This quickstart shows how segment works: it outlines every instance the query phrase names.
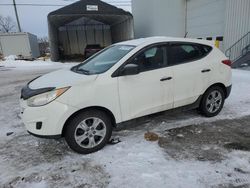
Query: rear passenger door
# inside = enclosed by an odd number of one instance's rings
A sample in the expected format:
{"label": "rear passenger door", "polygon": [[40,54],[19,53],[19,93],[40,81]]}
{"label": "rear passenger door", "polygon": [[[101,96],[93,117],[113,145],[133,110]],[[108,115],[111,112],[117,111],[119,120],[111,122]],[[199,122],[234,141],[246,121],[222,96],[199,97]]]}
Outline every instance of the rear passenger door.
{"label": "rear passenger door", "polygon": [[173,69],[174,87],[174,108],[194,103],[203,92],[207,89],[209,82],[210,73],[209,62],[207,62],[205,57],[207,53],[203,51],[203,47],[199,44],[187,43],[183,43],[177,42],[179,43],[170,43],[169,48],[169,52],[170,60],[169,62]]}

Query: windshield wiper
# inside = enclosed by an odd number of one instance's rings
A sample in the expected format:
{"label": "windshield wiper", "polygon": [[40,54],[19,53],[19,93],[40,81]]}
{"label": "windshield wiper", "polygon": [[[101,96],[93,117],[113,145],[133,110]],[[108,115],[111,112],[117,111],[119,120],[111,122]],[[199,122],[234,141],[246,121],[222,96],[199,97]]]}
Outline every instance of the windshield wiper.
{"label": "windshield wiper", "polygon": [[73,68],[75,69],[72,69],[74,72],[81,73],[88,75],[90,74],[90,71],[89,70],[81,69]]}
{"label": "windshield wiper", "polygon": [[89,74],[91,72],[88,70],[82,69],[78,69],[78,71],[83,72]]}

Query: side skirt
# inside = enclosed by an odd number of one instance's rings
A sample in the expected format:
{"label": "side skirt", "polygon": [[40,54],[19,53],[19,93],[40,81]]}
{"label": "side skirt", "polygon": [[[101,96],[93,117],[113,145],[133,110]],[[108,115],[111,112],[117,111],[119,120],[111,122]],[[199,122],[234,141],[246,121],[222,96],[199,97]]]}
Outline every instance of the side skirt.
{"label": "side skirt", "polygon": [[39,138],[50,139],[59,139],[63,137],[60,135],[47,135],[49,136],[39,135],[35,134],[28,131],[27,132],[31,135]]}
{"label": "side skirt", "polygon": [[199,106],[203,95],[200,95],[196,101],[194,103],[180,107],[175,108],[164,111],[159,112],[152,114],[137,118],[123,122],[117,124],[115,128],[116,130],[120,130],[126,127],[130,127],[133,123],[134,126],[135,124],[138,125],[149,122],[149,119],[160,115],[165,112],[179,112],[186,111],[198,108]]}

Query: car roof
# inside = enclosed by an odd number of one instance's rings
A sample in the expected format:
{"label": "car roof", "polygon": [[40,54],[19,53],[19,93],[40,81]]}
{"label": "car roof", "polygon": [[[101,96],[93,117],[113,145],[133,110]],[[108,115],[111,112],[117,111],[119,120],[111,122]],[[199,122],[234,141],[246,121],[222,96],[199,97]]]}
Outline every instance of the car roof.
{"label": "car roof", "polygon": [[156,36],[158,37],[154,37],[142,38],[130,40],[118,43],[115,45],[125,45],[140,46],[144,46],[156,43],[167,42],[189,42],[202,44],[212,46],[214,46],[214,41],[211,41],[199,39],[183,38],[170,37],[166,37]]}

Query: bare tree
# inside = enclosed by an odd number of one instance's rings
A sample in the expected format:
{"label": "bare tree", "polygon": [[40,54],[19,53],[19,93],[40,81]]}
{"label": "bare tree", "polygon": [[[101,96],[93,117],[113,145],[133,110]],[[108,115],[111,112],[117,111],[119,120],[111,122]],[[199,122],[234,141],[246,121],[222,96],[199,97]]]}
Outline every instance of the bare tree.
{"label": "bare tree", "polygon": [[44,55],[49,52],[49,46],[48,37],[40,37],[42,38],[38,38],[38,40],[40,52],[41,55]]}
{"label": "bare tree", "polygon": [[16,25],[10,16],[4,17],[0,15],[0,32],[7,33],[12,31],[16,31]]}

